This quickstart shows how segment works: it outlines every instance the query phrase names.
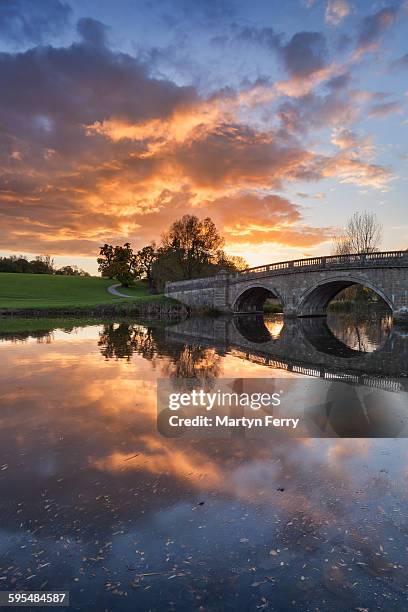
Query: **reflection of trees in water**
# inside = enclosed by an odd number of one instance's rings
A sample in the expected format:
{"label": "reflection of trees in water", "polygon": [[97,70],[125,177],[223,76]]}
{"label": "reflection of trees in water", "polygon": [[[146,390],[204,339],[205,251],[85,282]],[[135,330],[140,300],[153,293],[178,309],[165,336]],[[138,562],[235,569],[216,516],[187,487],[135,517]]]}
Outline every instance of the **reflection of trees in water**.
{"label": "reflection of trees in water", "polygon": [[363,352],[372,352],[384,344],[389,335],[392,325],[392,317],[387,311],[374,313],[369,316],[357,313],[328,315],[327,320],[328,325],[333,334],[342,342],[350,348]]}
{"label": "reflection of trees in water", "polygon": [[[211,388],[216,378],[219,376],[221,364],[221,357],[215,349],[205,347],[181,345],[177,355],[173,355],[171,361],[164,366],[164,374],[174,381],[176,388],[192,388],[198,386],[206,390]],[[188,378],[188,382],[184,381]]]}
{"label": "reflection of trees in water", "polygon": [[152,328],[147,328],[137,324],[121,323],[111,323],[104,325],[103,331],[99,335],[98,346],[100,347],[101,353],[106,359],[125,359],[130,362],[133,354],[140,354],[145,358],[151,360],[158,354],[157,346],[158,344],[155,337],[155,330]]}
{"label": "reflection of trees in water", "polygon": [[16,344],[28,342],[26,341],[31,338],[36,339],[38,344],[51,344],[53,340],[53,335],[52,330],[40,330],[36,331],[24,331],[0,332],[0,341],[8,341]]}
{"label": "reflection of trees in water", "polygon": [[124,323],[117,324],[111,323],[105,325],[99,336],[98,345],[103,356],[107,359],[125,359],[129,362],[134,354],[140,354],[143,358],[153,361],[155,357],[166,357],[167,361],[163,365],[163,376],[167,376],[177,383],[183,379],[189,379],[197,382],[205,387],[210,387],[213,381],[219,374],[221,357],[214,348],[195,346],[189,346],[182,344],[166,344],[163,328],[147,327],[136,324]]}

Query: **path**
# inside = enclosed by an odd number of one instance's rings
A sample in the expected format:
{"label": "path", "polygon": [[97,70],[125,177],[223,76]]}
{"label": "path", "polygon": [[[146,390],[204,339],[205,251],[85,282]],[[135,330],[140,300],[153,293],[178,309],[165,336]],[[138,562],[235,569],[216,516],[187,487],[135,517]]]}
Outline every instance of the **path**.
{"label": "path", "polygon": [[118,291],[117,292],[117,287],[120,287],[121,285],[120,283],[109,286],[107,289],[108,292],[113,295],[119,297],[130,298],[134,298],[135,296],[124,294]]}

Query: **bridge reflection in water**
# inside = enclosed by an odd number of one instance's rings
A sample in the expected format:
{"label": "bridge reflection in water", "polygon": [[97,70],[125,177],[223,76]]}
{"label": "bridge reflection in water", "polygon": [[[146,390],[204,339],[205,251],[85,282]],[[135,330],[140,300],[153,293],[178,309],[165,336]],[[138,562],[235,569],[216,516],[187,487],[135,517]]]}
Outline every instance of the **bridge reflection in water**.
{"label": "bridge reflection in water", "polygon": [[220,352],[271,368],[285,370],[285,375],[316,377],[324,380],[323,401],[307,407],[308,385],[304,385],[304,396],[300,397],[299,405],[303,411],[308,435],[315,437],[395,437],[408,435],[408,407],[407,402],[408,374],[405,368],[408,361],[408,332],[399,327],[393,327],[390,315],[375,316],[368,320],[336,315],[325,320],[321,319],[284,320],[279,317],[246,316],[216,319],[190,319],[166,329],[166,341],[216,349]]}
{"label": "bridge reflection in water", "polygon": [[171,342],[184,342],[192,345],[209,346],[253,362],[299,374],[337,380],[396,391],[401,389],[407,376],[408,350],[408,333],[404,328],[392,325],[390,317],[378,316],[367,322],[351,317],[341,317],[341,325],[336,326],[339,316],[326,320],[319,318],[284,320],[278,316],[267,318],[255,315],[230,318],[204,319],[190,319],[166,328],[166,341]]}

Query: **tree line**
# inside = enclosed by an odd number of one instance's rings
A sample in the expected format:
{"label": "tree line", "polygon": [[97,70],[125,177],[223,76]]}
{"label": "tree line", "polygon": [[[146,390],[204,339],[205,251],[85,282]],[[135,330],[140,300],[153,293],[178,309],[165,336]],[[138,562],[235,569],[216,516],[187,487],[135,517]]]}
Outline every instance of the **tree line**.
{"label": "tree line", "polygon": [[153,242],[134,252],[129,242],[122,245],[105,244],[101,247],[97,262],[102,276],[116,279],[125,287],[130,286],[136,279],[146,279],[150,293],[162,292],[167,281],[185,280],[213,275],[222,269],[231,272],[247,268],[247,262],[241,257],[227,255],[223,249],[224,245],[224,239],[219,233],[213,221],[208,217],[202,220],[193,215],[185,215],[180,219],[175,221],[163,235],[159,245]]}
{"label": "tree line", "polygon": [[90,276],[89,274],[80,268],[74,265],[73,266],[67,265],[57,269],[52,258],[47,255],[36,256],[35,258],[30,260],[22,255],[16,256],[12,255],[7,257],[0,257],[0,272],[17,273],[44,274],[50,274],[70,276]]}
{"label": "tree line", "polygon": [[[175,221],[163,235],[159,245],[153,242],[134,252],[129,242],[115,246],[106,243],[101,247],[97,262],[102,276],[116,279],[124,286],[128,286],[138,279],[146,279],[150,292],[162,292],[167,281],[187,280],[199,277],[211,276],[222,270],[229,272],[239,271],[249,266],[243,257],[228,256],[224,250],[224,239],[219,233],[213,221],[208,217],[202,220],[194,215],[185,214],[181,219]],[[338,255],[378,251],[382,237],[382,226],[373,212],[356,212],[348,221],[343,231],[332,238],[332,253]]]}

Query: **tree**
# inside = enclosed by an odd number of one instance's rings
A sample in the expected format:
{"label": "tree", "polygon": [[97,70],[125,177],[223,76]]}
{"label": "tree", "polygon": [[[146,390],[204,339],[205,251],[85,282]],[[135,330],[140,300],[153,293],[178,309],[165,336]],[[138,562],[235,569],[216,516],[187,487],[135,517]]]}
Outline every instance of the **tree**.
{"label": "tree", "polygon": [[75,265],[71,266],[67,265],[55,270],[55,274],[57,275],[70,276],[79,276],[83,277],[90,276],[90,274],[82,269]]}
{"label": "tree", "polygon": [[136,278],[143,278],[147,280],[150,292],[162,291],[166,282],[210,276],[222,270],[233,272],[248,268],[248,263],[241,257],[227,255],[222,248],[224,240],[219,234],[213,221],[208,217],[202,220],[192,215],[185,215],[180,219],[175,221],[163,236],[161,244],[158,248],[154,242],[134,253],[128,242],[122,247],[105,243],[100,249],[100,255],[97,259],[99,270],[104,277],[117,278],[123,285],[127,286]]}
{"label": "tree", "polygon": [[224,242],[223,238],[219,235],[215,225],[211,219],[207,218],[201,221],[195,216],[186,215],[179,220],[173,223],[169,230],[163,237],[162,246],[156,250],[156,257],[152,264],[151,277],[156,289],[162,291],[166,282],[214,275],[221,270],[232,272],[244,269],[249,266],[243,257],[228,256],[221,247]]}
{"label": "tree", "polygon": [[[356,253],[368,253],[378,251],[381,242],[382,234],[382,226],[374,213],[367,212],[355,212],[349,220],[346,226],[344,234],[339,234],[333,238],[333,247],[332,252],[336,255],[342,255]],[[360,285],[354,285],[342,291],[339,296],[351,301],[358,302],[369,302],[372,298],[370,290]]]}
{"label": "tree", "polygon": [[30,261],[30,265],[31,269],[30,272],[36,274],[54,274],[54,262],[52,258],[48,255],[43,256],[41,255],[34,258],[36,259]]}
{"label": "tree", "polygon": [[25,257],[21,256],[14,256],[12,255],[8,257],[0,257],[0,272],[19,273],[28,273],[32,272],[31,264]]}
{"label": "tree", "polygon": [[114,255],[114,248],[112,245],[105,243],[100,249],[100,256],[101,257],[97,258],[98,268],[102,275],[102,276],[106,276],[110,278],[114,278],[111,275],[111,269],[110,267],[113,261]]}
{"label": "tree", "polygon": [[345,255],[350,253],[350,246],[345,234],[337,232],[332,239],[332,247],[331,251],[333,255]]}
{"label": "tree", "polygon": [[355,212],[349,220],[346,226],[344,234],[334,236],[332,252],[336,255],[341,255],[349,253],[368,253],[378,251],[382,238],[382,226],[373,212]]}
{"label": "tree", "polygon": [[179,220],[174,222],[167,233],[164,235],[162,240],[163,250],[171,253],[177,262],[182,273],[182,279],[191,279],[198,276],[201,272],[203,268],[211,262],[219,249],[223,246],[224,240],[219,234],[213,221],[208,217],[202,220],[193,215],[185,215]]}
{"label": "tree", "polygon": [[248,262],[241,256],[228,255],[222,250],[218,252],[214,261],[214,265],[219,269],[216,271],[224,270],[228,272],[234,272],[241,271],[248,268]]}
{"label": "tree", "polygon": [[122,246],[114,246],[106,244],[100,248],[100,256],[97,260],[99,265],[98,268],[102,275],[111,278],[116,278],[123,286],[128,287],[136,277],[138,270],[136,257],[129,243],[126,243]]}
{"label": "tree", "polygon": [[154,242],[149,245],[145,246],[136,253],[136,264],[138,271],[138,277],[147,279],[149,291],[152,292],[154,291],[154,284],[152,275],[153,263],[157,260],[158,254],[158,250]]}

